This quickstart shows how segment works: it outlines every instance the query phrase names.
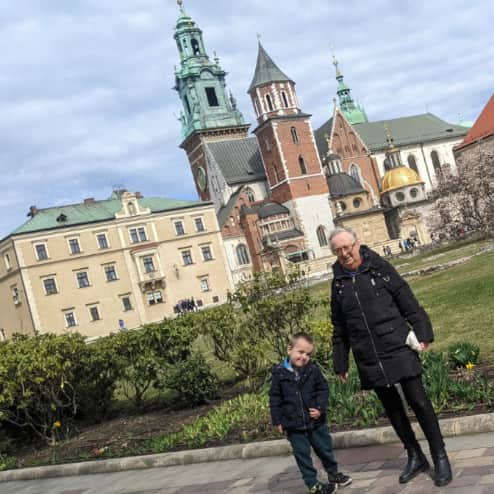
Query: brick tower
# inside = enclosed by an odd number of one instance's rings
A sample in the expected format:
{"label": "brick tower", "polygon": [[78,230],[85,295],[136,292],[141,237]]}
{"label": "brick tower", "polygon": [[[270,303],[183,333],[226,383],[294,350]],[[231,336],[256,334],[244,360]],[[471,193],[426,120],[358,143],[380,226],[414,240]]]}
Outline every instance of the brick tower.
{"label": "brick tower", "polygon": [[310,121],[311,115],[301,112],[295,88],[295,83],[278,68],[259,42],[257,63],[254,76],[248,91],[253,103],[259,126],[253,131],[257,137],[271,197],[288,208],[299,229],[304,232],[305,240],[309,258],[329,255],[329,249],[325,237],[334,226],[329,201],[329,189],[322,168]]}

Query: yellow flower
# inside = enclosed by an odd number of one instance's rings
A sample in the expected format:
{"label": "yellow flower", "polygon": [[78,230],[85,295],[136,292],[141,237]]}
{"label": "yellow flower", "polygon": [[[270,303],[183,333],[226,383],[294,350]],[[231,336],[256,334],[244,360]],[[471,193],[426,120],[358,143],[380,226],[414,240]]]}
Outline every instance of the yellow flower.
{"label": "yellow flower", "polygon": [[466,365],[466,369],[470,370],[474,368],[475,366],[476,365],[471,362],[468,362]]}
{"label": "yellow flower", "polygon": [[55,428],[59,428],[61,427],[61,423],[60,421],[56,421],[54,422],[52,427]]}

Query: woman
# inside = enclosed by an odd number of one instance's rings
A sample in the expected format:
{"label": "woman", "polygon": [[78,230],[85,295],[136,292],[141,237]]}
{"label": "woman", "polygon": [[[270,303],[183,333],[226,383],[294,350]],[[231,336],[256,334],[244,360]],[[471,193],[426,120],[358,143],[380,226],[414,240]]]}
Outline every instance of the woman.
{"label": "woman", "polygon": [[435,468],[434,482],[438,486],[444,486],[452,480],[451,468],[437,418],[421,380],[421,364],[417,353],[405,344],[411,327],[415,333],[421,350],[425,350],[433,340],[433,331],[429,317],[417,301],[409,286],[391,265],[379,255],[365,246],[361,246],[355,234],[350,229],[338,228],[331,233],[329,238],[332,250],[338,260],[333,266],[334,277],[332,284],[331,305],[334,330],[333,337],[333,357],[334,369],[344,383],[347,379],[349,350],[352,349],[363,389],[374,389],[378,396],[395,431],[401,440],[408,454],[407,464],[399,478],[399,483],[406,483],[420,473],[429,470],[429,464],[416,438],[396,387],[399,383],[428,441]]}

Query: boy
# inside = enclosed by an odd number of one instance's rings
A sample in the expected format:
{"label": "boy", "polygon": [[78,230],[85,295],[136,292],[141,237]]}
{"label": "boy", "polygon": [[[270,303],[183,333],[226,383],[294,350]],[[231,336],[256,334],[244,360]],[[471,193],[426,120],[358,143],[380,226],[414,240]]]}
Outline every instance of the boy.
{"label": "boy", "polygon": [[[346,486],[353,482],[351,478],[338,471],[337,463],[332,450],[332,442],[326,422],[326,413],[329,396],[328,385],[318,366],[310,361],[314,346],[313,339],[310,335],[300,332],[293,336],[288,346],[288,357],[273,369],[270,393],[270,406],[272,422],[279,432],[285,432],[290,443],[298,466],[310,494],[333,494],[339,486]],[[311,445],[328,475],[329,484],[324,485],[317,481],[317,471],[312,464]]]}

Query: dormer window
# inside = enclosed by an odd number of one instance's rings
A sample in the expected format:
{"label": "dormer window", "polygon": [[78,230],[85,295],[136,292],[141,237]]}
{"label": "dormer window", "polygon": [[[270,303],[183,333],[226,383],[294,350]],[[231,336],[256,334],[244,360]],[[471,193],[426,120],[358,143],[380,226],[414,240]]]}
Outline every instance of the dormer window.
{"label": "dormer window", "polygon": [[67,216],[65,214],[61,213],[56,219],[57,222],[65,222],[67,220]]}
{"label": "dormer window", "polygon": [[134,203],[133,202],[129,202],[128,205],[128,209],[129,215],[133,216],[136,215],[136,208]]}

